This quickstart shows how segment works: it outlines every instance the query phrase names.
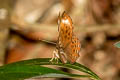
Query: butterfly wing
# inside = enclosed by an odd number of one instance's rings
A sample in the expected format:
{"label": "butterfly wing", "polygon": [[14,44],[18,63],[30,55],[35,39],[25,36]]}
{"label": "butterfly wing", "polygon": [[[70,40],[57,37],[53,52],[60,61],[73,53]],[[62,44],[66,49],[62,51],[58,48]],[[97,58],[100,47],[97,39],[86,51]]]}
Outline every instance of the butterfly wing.
{"label": "butterfly wing", "polygon": [[80,43],[77,37],[73,35],[73,31],[72,20],[70,17],[71,16],[68,16],[64,11],[63,14],[60,16],[59,14],[58,23],[58,29],[59,33],[58,42],[58,53],[60,57],[60,59],[63,63],[67,63],[65,62],[70,61],[72,63],[73,63],[78,59],[79,55],[80,47]]}
{"label": "butterfly wing", "polygon": [[67,56],[67,60],[71,63],[73,64],[75,61],[76,63],[76,61],[79,57],[80,47],[80,43],[77,37],[75,36],[73,36],[71,43],[66,47],[64,51],[66,51],[64,52],[68,54],[66,54]]}
{"label": "butterfly wing", "polygon": [[71,42],[73,30],[72,24],[72,20],[71,19],[64,11],[63,14],[60,16],[58,21],[60,22],[58,27],[59,29],[58,28],[59,34],[59,40],[58,38],[59,43],[62,47],[63,48],[64,48]]}
{"label": "butterfly wing", "polygon": [[58,50],[59,52],[58,53],[60,57],[60,60],[64,63],[68,62],[67,61],[67,54],[66,56],[67,52],[66,54],[64,50],[70,43],[72,38],[72,30],[73,30],[71,18],[64,12],[63,13],[61,16],[59,12],[58,21],[58,30],[59,34],[57,48],[58,46]]}

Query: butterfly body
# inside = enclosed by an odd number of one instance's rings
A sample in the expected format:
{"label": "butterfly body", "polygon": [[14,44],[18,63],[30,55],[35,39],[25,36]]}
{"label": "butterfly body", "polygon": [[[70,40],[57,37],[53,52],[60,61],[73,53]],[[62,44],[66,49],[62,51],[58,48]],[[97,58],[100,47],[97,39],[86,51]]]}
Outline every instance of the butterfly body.
{"label": "butterfly body", "polygon": [[59,34],[58,39],[56,46],[57,53],[56,51],[57,54],[58,52],[59,57],[62,62],[62,63],[66,63],[68,61],[71,63],[77,62],[76,61],[79,57],[80,48],[80,44],[79,39],[75,36],[73,32],[72,19],[71,20],[70,16],[68,16],[64,11],[62,15],[59,15],[58,20],[58,30]]}

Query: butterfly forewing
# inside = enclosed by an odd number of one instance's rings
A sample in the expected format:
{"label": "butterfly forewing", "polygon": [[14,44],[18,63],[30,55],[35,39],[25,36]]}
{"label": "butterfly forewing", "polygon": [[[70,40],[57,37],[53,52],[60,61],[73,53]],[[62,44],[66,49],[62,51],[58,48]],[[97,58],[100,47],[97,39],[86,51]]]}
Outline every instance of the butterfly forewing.
{"label": "butterfly forewing", "polygon": [[58,39],[63,48],[65,48],[71,41],[73,32],[73,28],[72,25],[71,20],[68,15],[64,12],[61,16],[59,16],[60,21],[59,19],[60,23],[59,24],[59,39]]}
{"label": "butterfly forewing", "polygon": [[78,59],[80,50],[80,43],[78,39],[73,33],[72,18],[71,20],[70,16],[68,16],[64,11],[62,15],[59,14],[58,23],[59,21],[58,26],[58,30],[59,34],[57,46],[59,57],[60,55],[60,59],[63,63],[67,63],[65,62],[70,61],[70,63],[73,63]]}

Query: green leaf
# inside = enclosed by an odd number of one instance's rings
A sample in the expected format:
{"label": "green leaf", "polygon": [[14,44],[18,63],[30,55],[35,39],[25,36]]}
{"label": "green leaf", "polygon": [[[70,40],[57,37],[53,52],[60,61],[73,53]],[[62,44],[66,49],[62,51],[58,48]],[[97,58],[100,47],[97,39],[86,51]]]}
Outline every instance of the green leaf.
{"label": "green leaf", "polygon": [[117,41],[114,45],[118,48],[120,48],[120,40],[118,43]]}
{"label": "green leaf", "polygon": [[66,73],[62,71],[53,69],[51,68],[44,67],[37,65],[14,65],[16,66],[12,65],[8,65],[10,66],[7,66],[0,68],[0,79],[5,80],[9,80],[7,79],[12,80],[19,80],[20,78],[20,80],[33,77],[41,78],[44,77],[44,78],[47,77],[51,77],[49,78],[55,77],[59,77],[57,78],[61,77],[65,77],[68,78],[72,77],[70,78],[81,77],[90,77],[86,75],[82,75],[72,74]]}
{"label": "green leaf", "polygon": [[[22,80],[28,78],[39,78],[43,77],[46,78],[54,78],[52,77],[56,78],[54,77],[61,78],[85,78],[83,77],[87,78],[90,78],[96,80],[101,80],[96,74],[86,67],[82,65],[77,63],[73,64],[68,64],[70,63],[64,64],[59,61],[58,63],[57,63],[53,61],[52,63],[48,61],[51,59],[47,58],[41,58],[39,59],[34,59],[21,61],[14,63],[8,64],[0,67],[0,79],[5,80],[9,79],[10,80]],[[62,67],[67,68],[78,70],[82,72],[86,73],[86,75],[72,74],[68,73],[58,70],[46,67],[40,66],[43,65],[57,65]]]}

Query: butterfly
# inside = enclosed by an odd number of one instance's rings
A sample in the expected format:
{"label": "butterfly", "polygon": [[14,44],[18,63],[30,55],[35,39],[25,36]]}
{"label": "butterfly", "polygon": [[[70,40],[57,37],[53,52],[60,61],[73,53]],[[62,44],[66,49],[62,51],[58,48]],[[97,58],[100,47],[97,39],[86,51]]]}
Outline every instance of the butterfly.
{"label": "butterfly", "polygon": [[76,60],[79,58],[80,54],[79,56],[81,45],[79,39],[75,35],[73,31],[73,25],[72,20],[68,14],[64,11],[61,16],[59,12],[58,21],[58,30],[59,34],[58,39],[56,44],[56,48],[53,52],[53,59],[52,57],[51,62],[54,58],[56,59],[61,58],[59,59],[63,62],[61,63],[67,63],[68,60],[71,64],[72,64],[76,62]]}

